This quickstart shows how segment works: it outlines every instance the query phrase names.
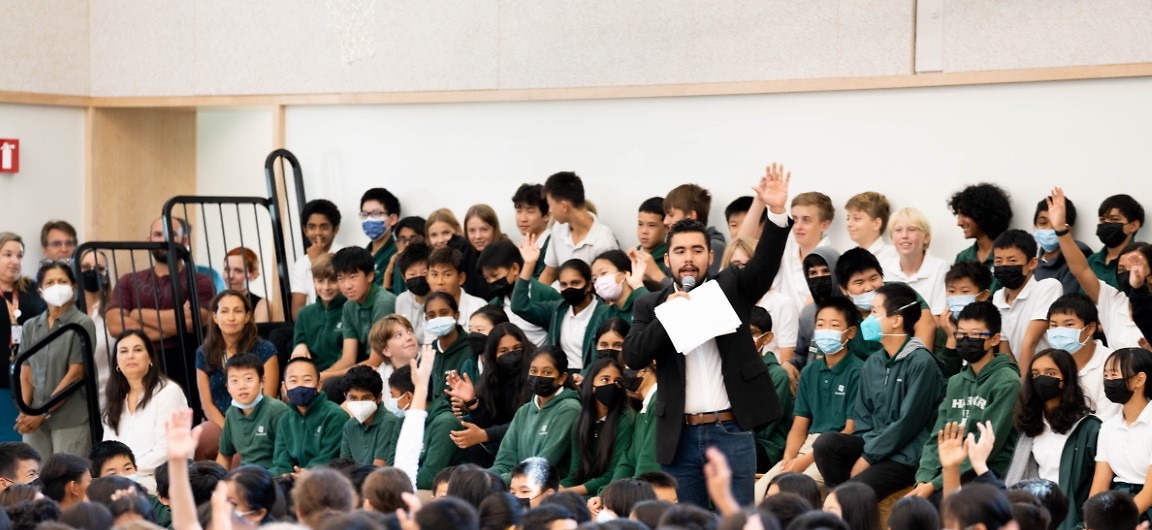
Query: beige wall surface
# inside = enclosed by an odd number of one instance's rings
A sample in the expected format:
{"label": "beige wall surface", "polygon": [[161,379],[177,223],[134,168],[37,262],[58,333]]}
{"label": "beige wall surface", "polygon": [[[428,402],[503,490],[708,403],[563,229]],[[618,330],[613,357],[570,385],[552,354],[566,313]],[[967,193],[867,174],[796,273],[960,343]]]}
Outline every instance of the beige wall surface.
{"label": "beige wall surface", "polygon": [[89,95],[89,0],[54,0],[34,1],[0,0],[0,90],[6,91],[56,94]]}

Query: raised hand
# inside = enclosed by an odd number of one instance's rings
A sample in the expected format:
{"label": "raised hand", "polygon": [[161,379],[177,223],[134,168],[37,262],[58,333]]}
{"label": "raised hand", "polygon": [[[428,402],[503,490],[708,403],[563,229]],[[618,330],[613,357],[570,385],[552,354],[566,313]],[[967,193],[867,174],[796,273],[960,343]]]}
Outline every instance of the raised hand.
{"label": "raised hand", "polygon": [[752,187],[757,196],[773,213],[781,214],[786,212],[789,184],[791,176],[790,171],[786,171],[783,166],[774,162],[766,168],[766,172],[757,185]]}
{"label": "raised hand", "polygon": [[173,412],[166,422],[168,455],[170,459],[192,459],[195,451],[201,427],[192,428],[192,419],[193,413],[190,408],[183,408]]}
{"label": "raised hand", "polygon": [[972,468],[977,475],[981,475],[988,470],[987,461],[992,451],[995,441],[995,434],[990,421],[986,421],[975,424],[980,434],[978,442],[973,433],[969,433],[966,440],[965,445]]}
{"label": "raised hand", "polygon": [[462,374],[448,377],[448,387],[445,392],[451,398],[457,399],[463,403],[467,403],[475,399],[475,392],[474,385],[470,378],[469,374],[466,372]]}
{"label": "raised hand", "polygon": [[535,264],[539,261],[541,253],[540,249],[536,245],[538,235],[530,234],[523,238],[518,246],[521,256],[525,263],[525,268],[530,270],[534,267],[529,267],[528,264]]}
{"label": "raised hand", "polygon": [[1062,188],[1058,187],[1054,187],[1051,191],[1049,197],[1045,198],[1048,208],[1048,216],[1050,224],[1054,229],[1061,230],[1067,225],[1066,216],[1066,200]]}
{"label": "raised hand", "polygon": [[967,457],[967,452],[963,430],[957,422],[951,422],[946,424],[937,434],[939,459],[942,467],[959,467]]}

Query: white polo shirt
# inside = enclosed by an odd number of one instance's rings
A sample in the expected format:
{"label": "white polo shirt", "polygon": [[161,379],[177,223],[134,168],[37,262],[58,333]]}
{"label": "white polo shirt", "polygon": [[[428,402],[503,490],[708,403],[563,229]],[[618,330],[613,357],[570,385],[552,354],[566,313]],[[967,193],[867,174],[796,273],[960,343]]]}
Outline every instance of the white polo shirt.
{"label": "white polo shirt", "polygon": [[[1105,397],[1103,384],[1105,363],[1112,350],[1096,339],[1096,348],[1092,357],[1084,367],[1078,371],[1078,378],[1079,384],[1085,396],[1089,402],[1089,406],[1095,410],[1095,415],[1104,421],[1121,412],[1122,405],[1114,403]],[[1080,355],[1079,351],[1076,355]]]}
{"label": "white polo shirt", "polygon": [[[1063,287],[1059,280],[1049,278],[1037,281],[1030,276],[1024,287],[1010,305],[1006,301],[1007,288],[1002,288],[994,294],[992,302],[1000,310],[1002,318],[1002,337],[1007,341],[1014,356],[1018,359],[1020,347],[1024,340],[1028,325],[1033,321],[1040,320],[1047,322],[1048,309],[1055,300],[1063,295]],[[1045,335],[1041,334],[1034,351],[1038,352],[1049,347]]]}
{"label": "white polo shirt", "polygon": [[414,334],[418,344],[423,345],[425,338],[425,326],[426,324],[423,304],[417,301],[411,291],[405,291],[396,297],[395,308],[395,313],[407,318],[412,325]]}
{"label": "white polo shirt", "polygon": [[1038,473],[1039,477],[1059,484],[1059,471],[1064,447],[1070,433],[1059,434],[1053,431],[1045,418],[1044,423],[1045,428],[1041,434],[1033,438],[1032,455],[1038,465]]}
{"label": "white polo shirt", "polygon": [[1139,347],[1139,339],[1144,336],[1132,319],[1129,299],[1125,294],[1100,279],[1100,286],[1097,301],[1097,307],[1103,330],[1112,348],[1117,349],[1131,347]]}
{"label": "white polo shirt", "polygon": [[[309,255],[306,253],[297,257],[296,261],[294,262],[290,276],[290,285],[292,293],[306,294],[307,298],[307,304],[315,303],[317,297],[313,281],[312,266]],[[334,253],[341,249],[340,245],[333,244],[329,252]]]}
{"label": "white polo shirt", "polygon": [[460,293],[460,299],[458,304],[459,314],[458,323],[467,331],[470,318],[475,311],[487,305],[487,301],[475,296],[470,295],[462,289]]}
{"label": "white polo shirt", "polygon": [[589,212],[592,217],[592,224],[589,231],[581,241],[574,241],[569,223],[557,223],[552,226],[549,245],[545,257],[545,266],[557,268],[567,260],[575,258],[590,264],[597,256],[606,251],[620,248],[610,228],[603,224],[599,223],[597,217]]}
{"label": "white polo shirt", "polygon": [[1131,484],[1144,484],[1148,469],[1152,462],[1152,428],[1152,402],[1143,409],[1132,425],[1125,424],[1122,414],[1118,414],[1102,423],[1099,433],[1096,457],[1096,462],[1107,462],[1115,475],[1115,481]]}
{"label": "white polo shirt", "polygon": [[899,254],[893,245],[884,241],[883,237],[880,237],[866,249],[875,256],[882,267],[886,267],[886,263],[898,262],[899,258]]}
{"label": "white polo shirt", "polygon": [[797,310],[790,300],[774,289],[770,289],[760,300],[757,304],[768,312],[772,320],[773,339],[767,346],[770,351],[777,353],[780,348],[792,348],[796,346],[799,328],[799,315]]}
{"label": "white polo shirt", "polygon": [[594,312],[600,302],[594,296],[592,300],[580,313],[574,313],[573,308],[569,306],[561,325],[560,344],[568,359],[568,369],[573,370],[580,370],[584,369],[583,358],[583,353],[585,333]]}
{"label": "white polo shirt", "polygon": [[945,276],[951,264],[931,254],[926,254],[919,270],[910,275],[905,274],[900,266],[899,257],[887,263],[880,261],[884,271],[884,282],[902,282],[913,288],[928,304],[931,314],[939,316],[947,308],[946,296]]}

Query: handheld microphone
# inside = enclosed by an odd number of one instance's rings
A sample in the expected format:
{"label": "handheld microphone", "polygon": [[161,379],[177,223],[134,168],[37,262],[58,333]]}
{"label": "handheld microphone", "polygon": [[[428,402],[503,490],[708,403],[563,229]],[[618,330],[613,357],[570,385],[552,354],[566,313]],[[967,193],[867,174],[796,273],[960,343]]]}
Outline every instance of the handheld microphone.
{"label": "handheld microphone", "polygon": [[689,291],[695,287],[697,282],[694,276],[684,276],[681,280],[681,284],[682,288],[685,292]]}

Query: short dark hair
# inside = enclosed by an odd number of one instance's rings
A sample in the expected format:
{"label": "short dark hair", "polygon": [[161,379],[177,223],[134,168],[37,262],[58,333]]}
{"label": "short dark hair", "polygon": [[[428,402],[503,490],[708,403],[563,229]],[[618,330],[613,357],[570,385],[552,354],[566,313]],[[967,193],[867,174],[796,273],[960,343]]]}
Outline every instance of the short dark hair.
{"label": "short dark hair", "polygon": [[753,198],[750,196],[742,196],[735,199],[728,204],[725,209],[725,219],[730,220],[732,216],[742,213],[746,213],[750,210],[753,203]]}
{"label": "short dark hair", "polygon": [[955,262],[945,274],[945,284],[967,278],[973,282],[979,290],[987,290],[991,288],[993,278],[987,266],[977,261],[971,260]]}
{"label": "short dark hair", "polygon": [[534,184],[524,183],[519,186],[512,197],[512,201],[515,208],[527,206],[536,207],[543,215],[547,215],[549,211],[548,203],[544,196],[544,187],[539,184]]}
{"label": "short dark hair", "polygon": [[858,246],[843,253],[837,262],[834,273],[841,288],[845,288],[848,284],[851,277],[856,274],[874,270],[882,276],[884,273],[881,265],[875,255],[871,252]]}
{"label": "short dark hair", "polygon": [[478,507],[478,516],[481,522],[481,530],[503,530],[517,527],[522,515],[523,509],[518,498],[507,491],[502,491],[486,496],[480,503]]}
{"label": "short dark hair", "polygon": [[400,509],[406,509],[406,504],[402,499],[402,492],[414,493],[411,479],[403,470],[393,467],[386,467],[372,471],[364,481],[362,489],[362,497],[369,501],[375,510],[386,513],[390,513]]}
{"label": "short dark hair", "polygon": [[413,242],[406,247],[403,252],[399,253],[396,259],[396,266],[402,275],[409,269],[421,263],[427,264],[431,250],[429,246],[422,242]]}
{"label": "short dark hair", "polygon": [[108,508],[101,504],[89,501],[75,504],[62,512],[59,522],[69,525],[73,528],[90,530],[100,528],[111,528],[113,525],[113,519],[111,513]]}
{"label": "short dark hair", "polygon": [[893,530],[908,530],[929,528],[934,529],[940,528],[940,517],[936,508],[928,499],[918,496],[902,497],[892,506],[887,523],[888,527]]}
{"label": "short dark hair", "polygon": [[135,465],[135,457],[132,451],[127,445],[122,442],[114,440],[106,440],[93,444],[89,454],[89,459],[91,463],[91,473],[93,477],[100,477],[102,466],[110,459],[119,456],[125,456]]}
{"label": "short dark hair", "polygon": [[555,173],[548,178],[543,185],[543,190],[546,196],[551,196],[554,200],[561,201],[568,201],[573,207],[580,208],[584,207],[585,203],[585,190],[581,179],[576,173],[569,171]]}
{"label": "short dark hair", "polygon": [[1005,231],[996,238],[993,244],[993,253],[997,250],[1009,250],[1014,248],[1020,250],[1024,255],[1026,259],[1032,259],[1037,256],[1038,248],[1034,236],[1022,230],[1016,229],[1011,229]]}
{"label": "short dark hair", "polygon": [[424,218],[417,216],[409,216],[400,219],[395,225],[393,233],[398,234],[401,229],[406,228],[411,229],[422,237],[425,233],[426,223]]}
{"label": "short dark hair", "polygon": [[769,487],[775,485],[778,489],[780,493],[790,493],[798,495],[805,499],[814,507],[823,505],[823,496],[821,492],[821,487],[817,484],[813,478],[803,473],[791,472],[783,473],[772,478],[769,483]]}
{"label": "short dark hair", "polygon": [[284,373],[286,373],[287,368],[294,364],[299,363],[309,364],[319,374],[319,369],[315,361],[308,357],[296,357],[290,359],[285,363],[284,368]]}
{"label": "short dark hair", "polygon": [[808,500],[801,496],[794,493],[781,492],[775,495],[769,496],[760,501],[757,507],[761,509],[766,509],[777,517],[782,528],[787,528],[790,522],[801,515],[815,509]]}
{"label": "short dark hair", "polygon": [[672,506],[662,516],[659,524],[661,528],[668,527],[687,528],[705,530],[712,530],[717,528],[718,522],[717,518],[713,513],[692,504],[685,503]]}
{"label": "short dark hair", "polygon": [[482,500],[489,495],[507,491],[508,487],[499,475],[494,472],[472,464],[464,464],[457,467],[451,477],[446,495],[463,500],[478,510]]}
{"label": "short dark hair", "polygon": [[438,528],[458,530],[479,530],[478,514],[473,506],[460,499],[452,497],[444,497],[424,505],[415,516],[415,520],[420,528]]}
{"label": "short dark hair", "polygon": [[38,269],[36,279],[38,285],[43,285],[44,278],[49,270],[60,270],[64,272],[70,283],[74,286],[76,285],[76,279],[72,267],[65,262],[57,260],[51,260],[43,263]]}
{"label": "short dark hair", "polygon": [[342,216],[337,206],[332,202],[326,199],[314,199],[306,203],[302,209],[300,219],[302,225],[306,225],[311,216],[317,214],[324,216],[334,228],[338,228],[341,224]]}
{"label": "short dark hair", "polygon": [[456,272],[463,272],[462,266],[463,260],[462,253],[458,250],[454,248],[446,246],[432,250],[427,260],[427,264],[430,270],[433,266],[444,265],[452,267]]}
{"label": "short dark hair", "polygon": [[711,239],[707,232],[707,227],[702,221],[691,218],[684,218],[673,224],[668,231],[667,236],[667,242],[670,246],[674,236],[685,233],[700,233],[704,237],[706,248],[710,251],[712,250],[711,243]]}
{"label": "short dark hair", "polygon": [[638,212],[640,213],[659,214],[662,218],[665,214],[664,211],[664,197],[650,197],[642,202],[639,207]]}
{"label": "short dark hair", "polygon": [[538,506],[526,511],[521,518],[521,530],[550,530],[551,526],[554,521],[567,519],[575,520],[575,515],[567,508],[561,505],[549,503],[543,503]]}
{"label": "short dark hair", "polygon": [[623,251],[618,249],[613,249],[601,253],[592,260],[592,264],[600,260],[605,260],[612,264],[619,272],[626,273],[632,273],[631,261]]}
{"label": "short dark hair", "polygon": [[50,220],[43,225],[40,236],[41,244],[42,247],[48,247],[48,235],[51,230],[56,230],[64,232],[74,239],[78,238],[76,229],[69,222],[62,220]]}
{"label": "short dark hair", "polygon": [[493,327],[500,324],[509,322],[508,314],[503,305],[497,305],[487,304],[475,310],[469,317],[469,319],[475,316],[480,316],[488,320]]}
{"label": "short dark hair", "polygon": [[225,374],[232,370],[252,369],[257,372],[258,378],[263,379],[264,375],[264,363],[253,353],[246,352],[237,354],[228,359],[225,369]]}
{"label": "short dark hair", "polygon": [[379,372],[367,365],[357,365],[350,368],[343,377],[342,386],[345,392],[349,392],[352,388],[369,391],[373,396],[380,397],[383,391],[383,381]]}
{"label": "short dark hair", "polygon": [[982,524],[989,530],[997,530],[1012,520],[1011,506],[1007,496],[1006,492],[987,484],[976,483],[967,485],[962,489],[944,498],[941,505],[942,520],[950,520],[956,522],[962,527],[966,527],[977,524]]}
{"label": "short dark hair", "polygon": [[[457,467],[454,464],[443,468],[438,472],[435,475],[433,479],[433,484],[432,491],[435,492],[441,484],[445,484],[450,483],[451,476],[453,475]],[[392,373],[395,375],[396,371]]]}
{"label": "short dark hair", "polygon": [[1139,522],[1140,513],[1133,499],[1125,492],[1114,490],[1109,490],[1100,493],[1086,500],[1083,505],[1084,525],[1086,529],[1095,530],[1125,529],[1134,528]]}
{"label": "short dark hair", "polygon": [[1008,194],[998,186],[988,183],[981,183],[975,185],[971,185],[956,193],[949,199],[948,204],[954,215],[963,215],[972,219],[984,234],[994,239],[1009,228],[1013,214]]}
{"label": "short dark hair", "polygon": [[635,503],[632,512],[629,516],[634,518],[648,527],[652,529],[658,528],[660,517],[673,505],[669,502],[660,500],[646,500]]}
{"label": "short dark hair", "polygon": [[40,473],[40,478],[43,484],[43,491],[46,496],[57,502],[63,502],[65,495],[65,488],[69,482],[80,482],[84,475],[90,475],[90,462],[85,458],[65,453],[55,453],[49,457],[42,467]]}
{"label": "short dark hair", "polygon": [[480,269],[495,269],[503,267],[510,267],[514,264],[523,267],[524,262],[517,246],[507,239],[495,241],[487,245],[480,253],[477,259],[477,264]]}
{"label": "short dark hair", "polygon": [[1050,320],[1054,315],[1074,315],[1086,325],[1095,323],[1097,326],[1097,336],[1101,335],[1102,324],[1099,318],[1099,311],[1097,305],[1085,294],[1078,292],[1073,292],[1061,296],[1054,301],[1049,307],[1047,316]]}
{"label": "short dark hair", "polygon": [[986,301],[978,301],[969,304],[958,314],[957,319],[959,321],[964,320],[980,322],[984,323],[990,333],[995,334],[1000,333],[1002,329],[1002,318],[999,310],[993,303]]}
{"label": "short dark hair", "polygon": [[827,308],[832,308],[840,312],[850,327],[858,326],[861,320],[859,311],[853,302],[849,299],[843,296],[830,296],[818,302],[816,306],[816,311],[814,317],[818,316],[821,311]]}
{"label": "short dark hair", "polygon": [[0,444],[0,477],[6,478],[10,480],[14,480],[18,465],[20,461],[34,460],[38,462],[42,460],[41,455],[29,444],[22,442],[4,442]]}
{"label": "short dark hair", "polygon": [[[788,530],[854,530],[860,528],[869,528],[865,526],[850,526],[846,520],[831,513],[820,510],[815,510],[801,514],[793,519],[788,526]],[[843,514],[847,516],[849,512]]]}
{"label": "short dark hair", "polygon": [[[215,461],[205,460],[203,461],[189,461],[187,465],[194,500],[197,506],[209,502],[218,482],[224,479],[228,471]],[[158,497],[169,498],[170,486],[170,471],[168,462],[164,462],[156,468],[154,475],[156,483],[156,492]]]}
{"label": "short dark hair", "polygon": [[638,480],[649,483],[652,487],[672,488],[674,489],[678,487],[678,481],[674,476],[666,472],[660,471],[649,471],[635,476]]}
{"label": "short dark hair", "polygon": [[364,203],[370,200],[374,200],[380,202],[387,211],[388,214],[395,214],[398,218],[401,214],[401,205],[397,197],[385,188],[377,187],[365,191],[360,200],[360,207],[362,208]]}
{"label": "short dark hair", "polygon": [[906,284],[898,283],[887,283],[876,290],[876,295],[884,295],[884,312],[889,316],[899,315],[903,317],[903,330],[910,335],[914,334],[916,324],[922,316],[922,310],[918,302],[918,296],[915,290]]}
{"label": "short dark hair", "polygon": [[1113,209],[1117,209],[1129,222],[1134,221],[1139,221],[1143,227],[1145,216],[1144,209],[1141,204],[1128,194],[1118,194],[1106,198],[1101,204],[1098,210],[1098,217],[1104,217]]}
{"label": "short dark hair", "polygon": [[356,246],[342,248],[334,254],[332,258],[332,266],[334,271],[337,275],[342,274],[348,274],[356,272],[362,272],[367,275],[375,273],[375,262],[371,254],[363,248]]}
{"label": "short dark hair", "polygon": [[542,490],[551,489],[558,491],[560,479],[559,474],[555,466],[546,459],[539,457],[529,457],[513,467],[510,473],[510,477],[521,476],[521,475],[541,480],[540,485]]}
{"label": "short dark hair", "polygon": [[415,389],[410,366],[406,365],[395,369],[389,377],[388,382],[389,387],[399,390],[403,393],[414,393]]}
{"label": "short dark hair", "polygon": [[765,308],[758,306],[753,306],[749,315],[748,326],[753,326],[760,330],[761,333],[770,332],[772,331],[773,321],[771,316]]}
{"label": "short dark hair", "polygon": [[[1076,225],[1077,213],[1074,203],[1069,199],[1065,198],[1065,219],[1068,225]],[[1033,224],[1035,224],[1041,212],[1048,212],[1048,199],[1046,198],[1039,201],[1036,207],[1033,217]]]}
{"label": "short dark hair", "polygon": [[605,486],[600,493],[604,507],[619,515],[630,514],[634,505],[638,502],[645,500],[655,500],[656,496],[650,484],[634,478],[623,478],[614,481]]}
{"label": "short dark hair", "polygon": [[1049,480],[1038,478],[1031,478],[1022,480],[1008,487],[1010,498],[1014,492],[1025,492],[1046,508],[1050,516],[1049,529],[1059,528],[1068,515],[1068,499],[1057,483]]}
{"label": "short dark hair", "polygon": [[543,499],[540,504],[542,506],[546,504],[563,506],[571,512],[576,522],[581,524],[590,520],[592,516],[582,495],[569,491],[561,491],[553,494]]}

